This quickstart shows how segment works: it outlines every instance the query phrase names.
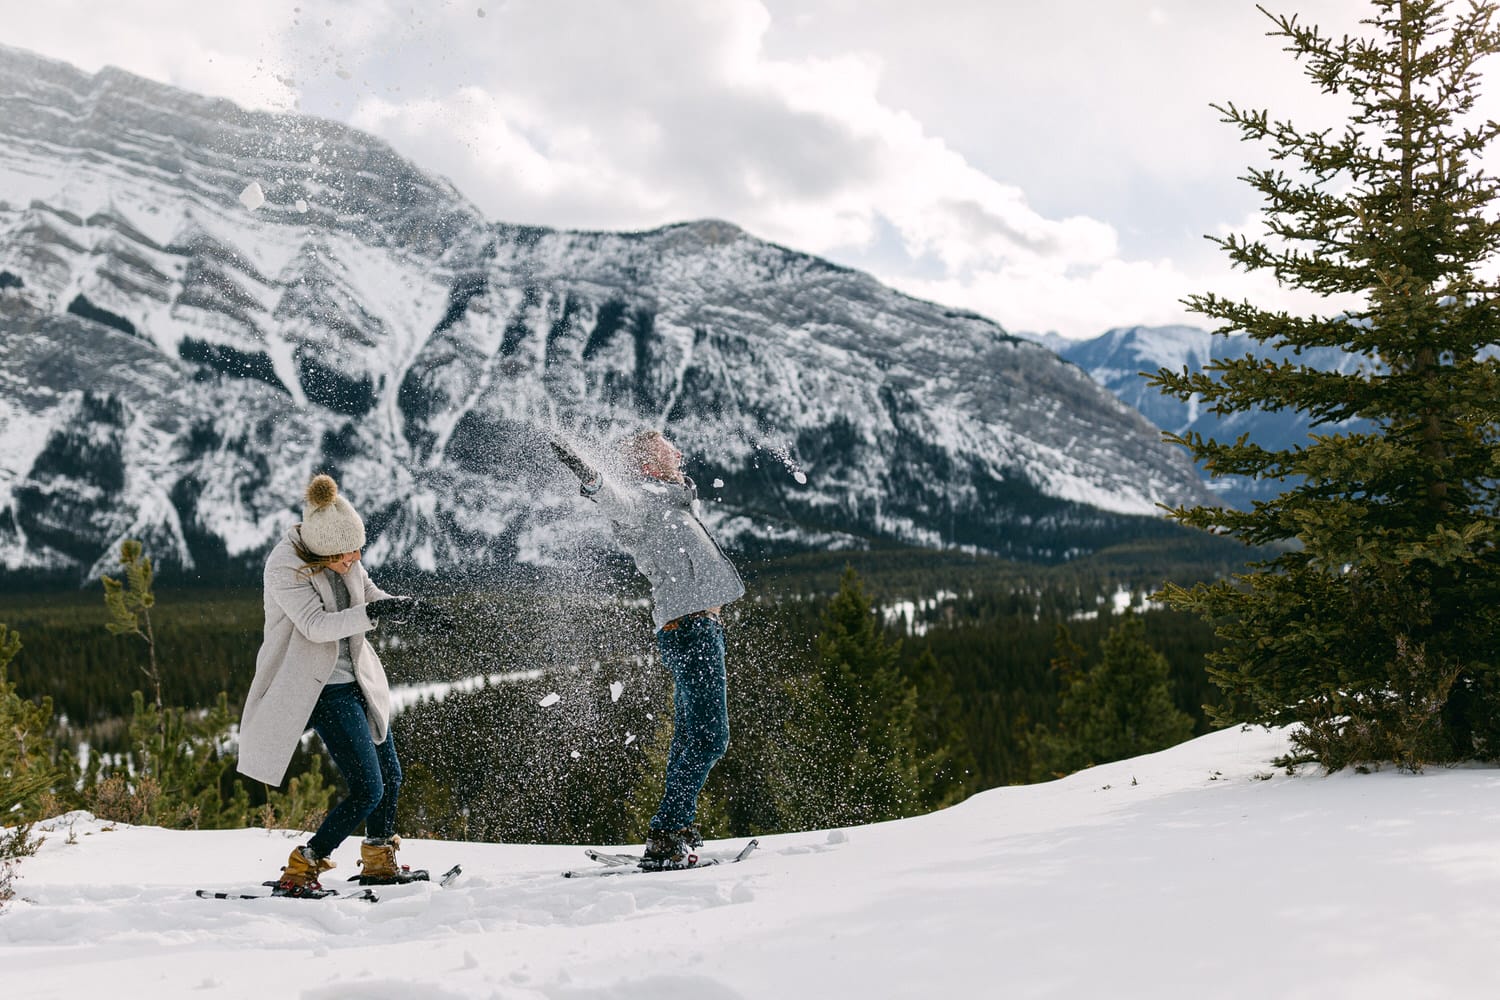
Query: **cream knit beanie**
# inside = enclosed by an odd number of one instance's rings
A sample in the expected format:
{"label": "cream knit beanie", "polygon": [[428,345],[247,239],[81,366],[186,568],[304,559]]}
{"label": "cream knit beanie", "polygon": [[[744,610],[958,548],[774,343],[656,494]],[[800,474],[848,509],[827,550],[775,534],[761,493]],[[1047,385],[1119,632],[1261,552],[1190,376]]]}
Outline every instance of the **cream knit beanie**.
{"label": "cream knit beanie", "polygon": [[335,481],[330,475],[320,474],[313,477],[307,488],[301,531],[302,543],[314,554],[321,556],[332,556],[363,549],[366,539],[364,526],[360,517],[346,499],[340,495]]}

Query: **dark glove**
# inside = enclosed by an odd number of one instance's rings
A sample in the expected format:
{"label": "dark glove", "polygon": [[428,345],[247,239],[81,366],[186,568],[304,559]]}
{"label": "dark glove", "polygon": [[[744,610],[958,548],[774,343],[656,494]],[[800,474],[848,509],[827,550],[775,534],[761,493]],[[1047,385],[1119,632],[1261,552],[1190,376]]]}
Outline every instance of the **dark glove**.
{"label": "dark glove", "polygon": [[590,466],[565,443],[553,438],[549,443],[558,459],[578,477],[581,483],[586,484],[597,478],[597,471]]}
{"label": "dark glove", "polygon": [[417,602],[409,597],[392,597],[379,599],[366,603],[366,615],[373,621],[384,621],[392,623],[399,623],[405,621],[412,611]]}

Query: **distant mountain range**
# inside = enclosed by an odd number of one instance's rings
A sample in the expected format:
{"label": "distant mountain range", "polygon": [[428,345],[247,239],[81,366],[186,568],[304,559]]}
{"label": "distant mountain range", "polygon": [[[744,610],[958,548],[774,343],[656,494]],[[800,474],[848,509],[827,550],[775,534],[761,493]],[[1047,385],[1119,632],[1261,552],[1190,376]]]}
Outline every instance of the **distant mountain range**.
{"label": "distant mountain range", "polygon": [[[1311,348],[1294,357],[1290,351],[1274,351],[1242,335],[1218,336],[1191,326],[1120,327],[1088,341],[1068,341],[1052,336],[1043,341],[1063,358],[1078,365],[1102,386],[1165,431],[1181,434],[1189,430],[1223,441],[1233,441],[1245,432],[1252,441],[1270,449],[1282,449],[1305,443],[1312,428],[1304,415],[1293,411],[1235,413],[1221,417],[1199,406],[1196,399],[1185,402],[1166,396],[1148,385],[1144,373],[1154,374],[1159,370],[1202,369],[1211,361],[1250,356],[1278,361],[1291,360],[1323,370],[1350,373],[1369,361],[1334,348]],[[1273,497],[1286,489],[1286,483],[1231,477],[1215,480],[1205,476],[1205,483],[1227,504],[1247,509],[1254,500]],[[1350,421],[1318,427],[1320,433],[1351,430],[1360,422]]]}
{"label": "distant mountain range", "polygon": [[309,117],[254,113],[109,69],[93,74],[0,46],[0,570],[82,580],[108,566],[120,538],[141,537],[160,562],[242,579],[300,510],[300,490],[314,470],[334,471],[368,520],[371,559],[437,572],[563,562],[601,537],[544,442],[562,432],[597,459],[610,439],[642,425],[662,428],[688,451],[714,525],[730,546],[753,553],[898,542],[1056,561],[1162,528],[1157,505],[1208,497],[1184,454],[1163,444],[1154,426],[1071,364],[979,316],[901,295],[864,274],[754,238],[727,222],[697,221],[639,233],[572,232],[489,222],[454,189],[359,131]]}

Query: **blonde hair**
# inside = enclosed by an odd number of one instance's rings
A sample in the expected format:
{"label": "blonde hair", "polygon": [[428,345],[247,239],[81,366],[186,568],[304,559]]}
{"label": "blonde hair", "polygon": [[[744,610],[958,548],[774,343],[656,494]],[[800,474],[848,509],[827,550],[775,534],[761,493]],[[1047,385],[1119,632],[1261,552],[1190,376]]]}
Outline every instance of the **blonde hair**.
{"label": "blonde hair", "polygon": [[294,551],[303,566],[297,571],[309,578],[319,572],[332,568],[333,562],[343,554],[328,556],[319,555],[311,552],[299,538],[293,540]]}
{"label": "blonde hair", "polygon": [[652,447],[657,441],[664,440],[664,436],[660,430],[646,429],[635,433],[626,438],[621,447],[621,453],[634,469],[638,470],[648,461],[652,458]]}

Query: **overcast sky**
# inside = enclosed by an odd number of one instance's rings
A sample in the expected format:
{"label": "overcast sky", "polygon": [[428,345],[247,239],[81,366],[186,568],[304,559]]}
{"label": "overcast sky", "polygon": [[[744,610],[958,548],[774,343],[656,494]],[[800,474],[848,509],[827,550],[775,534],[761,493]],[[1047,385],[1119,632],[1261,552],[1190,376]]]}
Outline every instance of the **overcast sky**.
{"label": "overcast sky", "polygon": [[[1256,156],[1208,105],[1228,100],[1304,120],[1329,113],[1249,0],[446,0],[107,0],[0,0],[5,42],[95,70],[106,64],[253,107],[305,112],[344,121],[383,137],[422,169],[445,176],[493,220],[568,228],[641,229],[697,218],[724,218],[763,238],[860,268],[912,294],[979,311],[1011,329],[1089,338],[1115,326],[1197,321],[1177,301],[1193,291],[1253,295],[1268,305],[1278,293],[1235,273],[1203,234],[1245,230],[1259,203],[1238,177]],[[1262,0],[1342,34],[1370,9],[1365,0]]]}

